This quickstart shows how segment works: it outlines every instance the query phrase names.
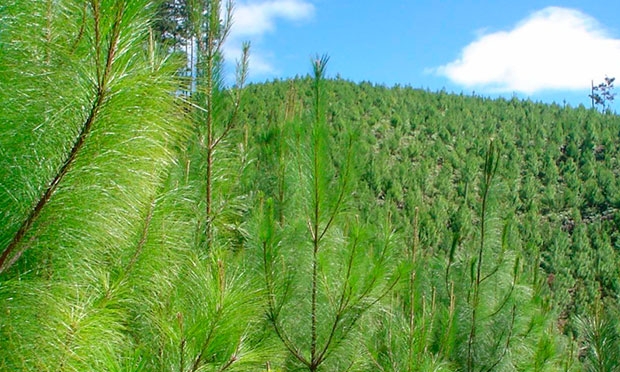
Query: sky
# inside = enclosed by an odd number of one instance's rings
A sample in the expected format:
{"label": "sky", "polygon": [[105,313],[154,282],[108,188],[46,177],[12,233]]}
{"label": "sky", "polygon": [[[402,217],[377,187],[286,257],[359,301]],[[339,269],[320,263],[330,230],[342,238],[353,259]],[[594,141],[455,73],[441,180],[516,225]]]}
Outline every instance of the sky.
{"label": "sky", "polygon": [[[607,77],[620,77],[620,1],[513,1],[347,0],[236,0],[232,31],[225,47],[225,54],[230,66],[238,56],[242,41],[251,41],[250,81],[258,82],[310,73],[312,56],[327,54],[330,58],[327,68],[328,76],[339,77],[356,82],[367,81],[388,86],[399,85],[425,89],[483,96],[528,99],[550,103],[590,106],[590,85],[601,83]],[[612,108],[620,108],[615,102]]]}

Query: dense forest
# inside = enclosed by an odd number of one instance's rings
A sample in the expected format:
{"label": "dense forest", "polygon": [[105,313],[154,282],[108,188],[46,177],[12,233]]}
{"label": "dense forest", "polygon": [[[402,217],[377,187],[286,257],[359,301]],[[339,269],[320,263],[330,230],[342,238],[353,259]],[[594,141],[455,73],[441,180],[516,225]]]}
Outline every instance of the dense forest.
{"label": "dense forest", "polygon": [[[427,91],[404,86],[389,87],[330,78],[328,56],[318,56],[300,69],[300,77],[246,85],[250,45],[244,45],[234,84],[226,84],[222,49],[234,18],[233,4],[214,0],[179,1],[119,0],[5,0],[0,10],[0,368],[5,371],[620,371],[620,117],[609,111]],[[191,41],[190,69],[186,52]]]}

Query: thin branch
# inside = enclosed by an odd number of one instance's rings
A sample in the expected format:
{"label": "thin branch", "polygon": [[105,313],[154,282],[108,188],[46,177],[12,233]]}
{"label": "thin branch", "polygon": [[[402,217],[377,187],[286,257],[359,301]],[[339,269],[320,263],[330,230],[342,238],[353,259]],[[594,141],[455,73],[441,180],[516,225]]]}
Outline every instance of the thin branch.
{"label": "thin branch", "polygon": [[346,312],[346,309],[351,300],[350,292],[347,296],[349,282],[355,253],[358,241],[357,236],[356,236],[352,244],[351,254],[350,254],[347,266],[347,270],[344,281],[342,292],[340,297],[339,304],[331,330],[323,349],[318,358],[319,365],[324,359],[325,355],[327,352],[335,335],[336,331],[341,320],[344,316]]}
{"label": "thin branch", "polygon": [[249,62],[249,43],[243,43],[242,58],[237,67],[238,76],[237,80],[236,97],[233,103],[234,107],[233,111],[230,116],[226,126],[222,134],[216,138],[211,146],[213,150],[228,134],[236,125],[239,109],[241,107],[242,93],[246,81]]}
{"label": "thin branch", "polygon": [[510,289],[509,290],[499,307],[491,314],[486,318],[488,318],[492,317],[498,314],[504,307],[508,302],[516,286],[517,278],[517,270],[516,268],[517,264],[515,264],[515,269],[513,274],[513,278]]}
{"label": "thin branch", "polygon": [[374,356],[371,356],[370,359],[373,364],[377,369],[377,371],[381,372],[385,372],[385,370],[378,362]]}
{"label": "thin branch", "polygon": [[148,238],[149,230],[153,214],[156,204],[156,200],[155,195],[151,201],[144,224],[142,231],[141,237],[133,256],[130,261],[125,270],[126,273],[132,270],[144,247]]}
{"label": "thin branch", "polygon": [[345,172],[343,176],[343,184],[341,187],[337,201],[335,205],[328,221],[318,239],[321,240],[333,222],[337,214],[344,199],[344,197],[347,187],[351,161],[352,155],[352,138],[349,138],[348,152],[347,156],[347,160],[345,164]]}
{"label": "thin branch", "polygon": [[507,337],[505,346],[501,355],[500,356],[493,365],[486,370],[486,372],[490,372],[494,370],[496,366],[500,363],[507,353],[509,348],[513,330],[514,330],[515,319],[516,313],[516,305],[513,305],[511,321],[511,326],[510,324],[509,332]]}
{"label": "thin branch", "polygon": [[295,358],[308,367],[310,367],[312,363],[307,360],[297,348],[295,348],[293,343],[288,337],[277,323],[275,319],[270,318],[270,322],[271,321],[277,336],[283,343],[287,349]]}
{"label": "thin branch", "polygon": [[267,257],[267,242],[263,241],[263,259],[265,275],[265,279],[267,287],[268,305],[268,318],[272,325],[278,337],[293,356],[308,367],[310,364],[294,346],[292,342],[280,327],[277,321],[280,309],[276,310],[274,299],[275,294],[273,288],[273,282],[269,273],[271,272],[271,266]]}
{"label": "thin branch", "polygon": [[222,312],[218,311],[216,317],[213,324],[210,329],[208,334],[200,349],[200,351],[193,364],[192,365],[191,371],[195,371],[199,368],[205,353],[207,349],[211,342],[215,332],[216,325],[219,321],[221,313]]}
{"label": "thin branch", "polygon": [[71,53],[75,53],[80,42],[84,34],[86,23],[86,18],[87,2],[84,2],[83,8],[82,11],[82,17],[80,23],[80,29],[71,49]]}
{"label": "thin branch", "polygon": [[238,354],[242,343],[243,341],[243,337],[242,337],[239,342],[235,351],[231,356],[227,363],[223,365],[219,370],[218,368],[218,372],[222,372],[232,366],[235,362],[239,360]]}
{"label": "thin branch", "polygon": [[[344,331],[342,337],[340,338],[340,342],[346,339],[350,331],[352,331],[355,325],[360,318],[363,313],[374,306],[380,301],[389,293],[390,293],[400,280],[400,276],[397,276],[392,283],[387,286],[384,291],[376,298],[372,301],[368,303],[364,306],[360,306],[358,311],[356,315],[348,323],[348,324],[341,327]],[[325,354],[320,358],[321,364],[330,354],[333,349],[326,349]]]}
{"label": "thin branch", "polygon": [[184,371],[184,367],[185,361],[184,363],[185,350],[186,340],[184,335],[184,331],[183,316],[181,312],[177,312],[177,319],[179,326],[180,332],[182,337],[181,340],[179,347],[180,358],[179,365],[179,372],[183,372]]}

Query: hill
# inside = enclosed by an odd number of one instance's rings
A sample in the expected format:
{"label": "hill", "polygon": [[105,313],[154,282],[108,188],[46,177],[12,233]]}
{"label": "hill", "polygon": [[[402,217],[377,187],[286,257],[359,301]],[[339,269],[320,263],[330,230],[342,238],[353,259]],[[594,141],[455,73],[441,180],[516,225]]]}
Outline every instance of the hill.
{"label": "hill", "polygon": [[[369,83],[357,84],[337,79],[326,82],[326,116],[333,140],[330,144],[336,151],[347,147],[341,134],[346,127],[357,133],[355,153],[361,163],[354,196],[360,210],[369,217],[377,207],[387,209],[404,244],[440,262],[438,272],[425,265],[416,276],[446,276],[456,260],[471,266],[471,251],[476,249],[480,235],[481,215],[485,160],[490,142],[497,148],[499,160],[493,187],[494,201],[492,218],[502,232],[495,242],[503,247],[497,254],[501,257],[507,249],[516,255],[520,272],[518,280],[540,294],[549,304],[558,332],[578,340],[583,336],[582,319],[607,313],[609,317],[617,318],[619,225],[620,221],[618,190],[618,139],[620,120],[617,115],[603,114],[591,109],[563,107],[518,100],[493,100],[477,97],[430,92],[399,86],[389,88]],[[269,148],[278,142],[274,138],[294,115],[301,115],[311,104],[311,79],[303,78],[257,85],[248,87],[247,103],[251,110],[247,118],[254,128],[260,175],[267,175],[277,168],[268,159]],[[267,183],[262,189],[273,190],[277,186]]]}
{"label": "hill", "polygon": [[[454,234],[463,235],[472,230],[479,203],[479,186],[489,142],[493,141],[499,151],[498,184],[498,208],[504,217],[514,220],[517,238],[513,243],[532,265],[540,267],[546,276],[557,277],[564,269],[576,274],[578,267],[590,266],[587,270],[598,275],[589,278],[572,276],[571,282],[583,280],[604,293],[615,296],[617,285],[616,261],[612,261],[618,244],[618,142],[620,123],[618,116],[601,114],[592,109],[563,107],[516,100],[490,100],[485,98],[429,92],[403,87],[388,88],[367,83],[356,84],[340,80],[327,81],[326,115],[334,141],[331,146],[343,148],[340,136],[343,127],[349,127],[357,133],[356,155],[364,160],[356,191],[357,199],[365,210],[384,204],[396,218],[398,228],[406,235],[411,236],[414,214],[418,211],[420,244],[433,252],[449,251]],[[302,113],[310,104],[311,80],[299,79],[249,86],[247,96],[247,122],[252,123],[256,147],[260,154],[273,143],[272,134],[285,123],[291,112]],[[589,242],[586,247],[575,241],[585,238]],[[597,265],[609,263],[609,271]],[[268,167],[259,174],[270,173]]]}

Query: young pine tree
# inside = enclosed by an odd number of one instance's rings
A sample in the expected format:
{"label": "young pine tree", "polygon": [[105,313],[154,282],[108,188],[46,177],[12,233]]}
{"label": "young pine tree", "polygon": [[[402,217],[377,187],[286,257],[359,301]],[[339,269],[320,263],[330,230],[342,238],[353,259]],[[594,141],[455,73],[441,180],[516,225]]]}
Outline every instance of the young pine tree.
{"label": "young pine tree", "polygon": [[[388,226],[381,233],[358,219],[350,201],[354,167],[354,144],[351,132],[346,149],[335,149],[331,145],[324,109],[324,81],[327,56],[313,60],[313,102],[310,123],[291,123],[296,126],[291,139],[290,163],[287,167],[297,181],[288,183],[285,192],[290,194],[283,219],[276,218],[274,197],[261,201],[254,251],[262,266],[266,296],[267,318],[285,351],[284,367],[288,369],[299,368],[310,371],[352,370],[360,361],[359,348],[361,343],[356,342],[361,318],[395,284],[393,263],[391,259],[392,233]],[[334,166],[334,158],[338,152],[344,154],[339,167]]]}
{"label": "young pine tree", "polygon": [[[245,209],[244,196],[237,192],[244,165],[243,148],[235,148],[235,126],[241,103],[241,94],[247,71],[248,46],[244,46],[244,54],[238,66],[236,86],[230,89],[224,85],[222,48],[232,24],[233,3],[216,0],[188,2],[185,6],[191,38],[185,42],[195,45],[195,65],[191,65],[192,75],[186,83],[189,93],[184,99],[185,110],[193,131],[177,165],[171,170],[162,207],[168,214],[179,218],[170,220],[164,214],[157,232],[153,231],[152,245],[147,245],[155,255],[169,261],[162,252],[179,260],[174,267],[159,279],[163,288],[169,288],[171,292],[159,294],[154,302],[146,291],[143,295],[147,304],[142,311],[153,316],[139,322],[138,327],[146,332],[144,338],[158,354],[149,353],[152,363],[147,369],[194,371],[246,370],[260,364],[261,358],[256,352],[258,341],[254,336],[254,322],[260,312],[255,286],[251,286],[251,277],[245,275],[243,256],[239,254],[244,236],[240,224]],[[146,270],[152,265],[157,267],[158,262],[145,260]],[[158,247],[158,240],[167,243]],[[171,231],[177,240],[171,240]]]}

